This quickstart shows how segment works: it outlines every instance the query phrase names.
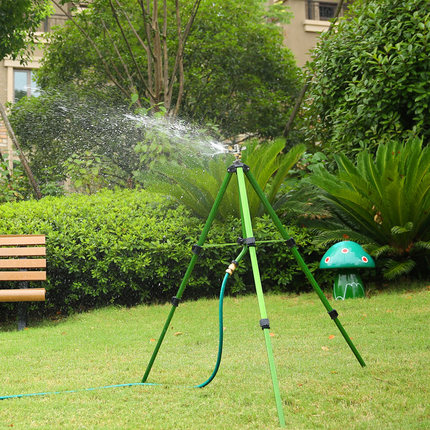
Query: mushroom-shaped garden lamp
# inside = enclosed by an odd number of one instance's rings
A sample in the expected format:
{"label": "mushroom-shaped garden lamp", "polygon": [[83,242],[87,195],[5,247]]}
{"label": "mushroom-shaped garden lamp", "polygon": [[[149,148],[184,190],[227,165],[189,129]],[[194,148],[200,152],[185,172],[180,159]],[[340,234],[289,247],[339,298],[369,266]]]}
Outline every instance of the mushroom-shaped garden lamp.
{"label": "mushroom-shaped garden lamp", "polygon": [[357,268],[374,268],[375,264],[371,256],[365,252],[360,245],[352,241],[342,241],[329,248],[320,261],[320,269],[336,269],[338,273],[333,286],[333,295],[336,300],[349,298],[364,297],[365,295],[363,283],[357,272]]}

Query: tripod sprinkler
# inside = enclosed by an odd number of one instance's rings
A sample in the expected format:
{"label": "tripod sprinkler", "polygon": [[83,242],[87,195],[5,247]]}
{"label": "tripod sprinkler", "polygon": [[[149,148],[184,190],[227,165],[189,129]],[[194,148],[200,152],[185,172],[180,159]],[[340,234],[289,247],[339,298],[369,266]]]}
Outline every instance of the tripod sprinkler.
{"label": "tripod sprinkler", "polygon": [[[250,171],[250,168],[241,161],[241,154],[243,147],[239,144],[232,144],[227,151],[235,156],[235,162],[227,168],[227,172],[222,183],[198,241],[192,248],[192,256],[176,295],[172,299],[172,306],[162,330],[141,382],[143,384],[147,383],[148,377],[174,314],[179,304],[198,257],[201,252],[223,197],[233,174],[237,175],[241,213],[241,219],[244,238],[241,243],[245,245],[244,251],[248,252],[251,263],[260,316],[259,325],[263,332],[265,341],[275,400],[280,427],[286,427],[280,390],[275,364],[270,334],[270,324],[265,305],[264,296],[257,258],[256,243],[253,231],[245,179],[250,183],[284,240],[308,280],[319,297],[329,316],[336,325],[361,366],[365,367],[365,363],[339,320],[337,311],[333,309],[297,249],[297,244],[284,227],[255,178]],[[231,263],[224,280],[231,274],[236,264]],[[196,387],[203,387],[212,380],[216,370],[208,381]],[[220,351],[219,354],[216,369],[219,367]],[[220,331],[222,335],[222,323]]]}

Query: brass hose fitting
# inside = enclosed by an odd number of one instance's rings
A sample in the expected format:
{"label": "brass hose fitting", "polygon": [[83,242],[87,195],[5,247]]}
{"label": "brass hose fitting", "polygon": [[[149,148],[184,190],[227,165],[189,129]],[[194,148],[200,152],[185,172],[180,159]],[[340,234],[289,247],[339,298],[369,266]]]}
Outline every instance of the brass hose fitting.
{"label": "brass hose fitting", "polygon": [[226,272],[230,275],[234,274],[233,273],[236,269],[238,265],[239,264],[235,261],[232,261],[228,268],[227,270],[226,268]]}

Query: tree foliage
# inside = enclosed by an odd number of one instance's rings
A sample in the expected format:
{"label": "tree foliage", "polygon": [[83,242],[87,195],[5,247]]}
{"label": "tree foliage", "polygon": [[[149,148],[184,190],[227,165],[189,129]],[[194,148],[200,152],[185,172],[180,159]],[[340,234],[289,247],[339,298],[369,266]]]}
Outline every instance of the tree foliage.
{"label": "tree foliage", "polygon": [[[83,86],[96,87],[117,86],[125,99],[137,101],[143,107],[163,105],[169,115],[179,115],[187,120],[216,123],[228,135],[247,132],[268,136],[279,134],[298,86],[298,71],[291,54],[283,45],[281,30],[267,19],[268,12],[261,0],[231,1],[221,0],[214,3],[207,0],[202,0],[186,39],[181,41],[177,28],[177,9],[184,22],[194,13],[193,2],[178,3],[168,0],[165,4],[165,11],[158,19],[158,27],[151,21],[158,30],[163,49],[157,53],[150,48],[157,38],[153,35],[149,44],[147,24],[141,13],[142,1],[130,0],[117,1],[95,0],[85,12],[75,15],[73,20],[53,34],[40,71],[39,82],[43,88],[58,87],[73,82],[78,92]],[[272,13],[277,19],[286,17],[285,8]]]}
{"label": "tree foliage", "polygon": [[[124,187],[140,164],[133,147],[144,137],[143,130],[136,129],[134,122],[125,116],[130,112],[127,105],[122,104],[116,91],[107,93],[94,90],[76,92],[71,87],[63,89],[61,94],[55,91],[49,91],[36,98],[24,98],[13,106],[10,121],[17,133],[23,149],[31,161],[33,172],[42,186],[59,181],[64,181],[68,175],[74,177],[80,173],[82,177],[92,175],[89,170],[97,168],[90,160],[102,159],[103,163],[98,163],[99,170],[96,175],[92,174],[93,179]],[[86,160],[85,165],[76,166],[80,160]]]}
{"label": "tree foliage", "polygon": [[42,20],[46,18],[52,11],[52,6],[50,0],[2,0],[0,3],[0,60],[9,55],[14,59],[18,57],[25,59],[31,52],[33,46],[32,42],[34,34]]}
{"label": "tree foliage", "polygon": [[315,77],[308,97],[306,132],[313,143],[321,143],[328,152],[345,151],[349,154],[367,147],[373,151],[380,142],[406,138],[411,134],[424,138],[424,145],[428,144],[430,136],[430,3],[426,0],[356,0],[352,5],[345,19],[341,19],[336,32],[323,37],[315,51],[315,61],[311,64]]}
{"label": "tree foliage", "polygon": [[288,113],[298,92],[299,77],[292,53],[283,46],[283,36],[279,26],[275,25],[279,19],[288,20],[288,12],[284,10],[282,15],[273,23],[267,18],[273,14],[263,7],[260,0],[234,1],[219,0],[215,2],[202,2],[199,19],[196,20],[187,45],[184,66],[186,70],[186,84],[182,114],[195,121],[216,123],[230,137],[244,132],[266,137],[275,137],[280,135]]}

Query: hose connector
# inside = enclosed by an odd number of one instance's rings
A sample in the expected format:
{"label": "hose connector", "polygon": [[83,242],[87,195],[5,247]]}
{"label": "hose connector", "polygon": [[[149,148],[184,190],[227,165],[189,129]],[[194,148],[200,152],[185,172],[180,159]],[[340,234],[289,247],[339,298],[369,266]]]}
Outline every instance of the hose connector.
{"label": "hose connector", "polygon": [[227,274],[232,275],[235,270],[236,270],[238,266],[238,262],[234,260],[233,260],[227,269],[226,268],[226,273],[229,273]]}

